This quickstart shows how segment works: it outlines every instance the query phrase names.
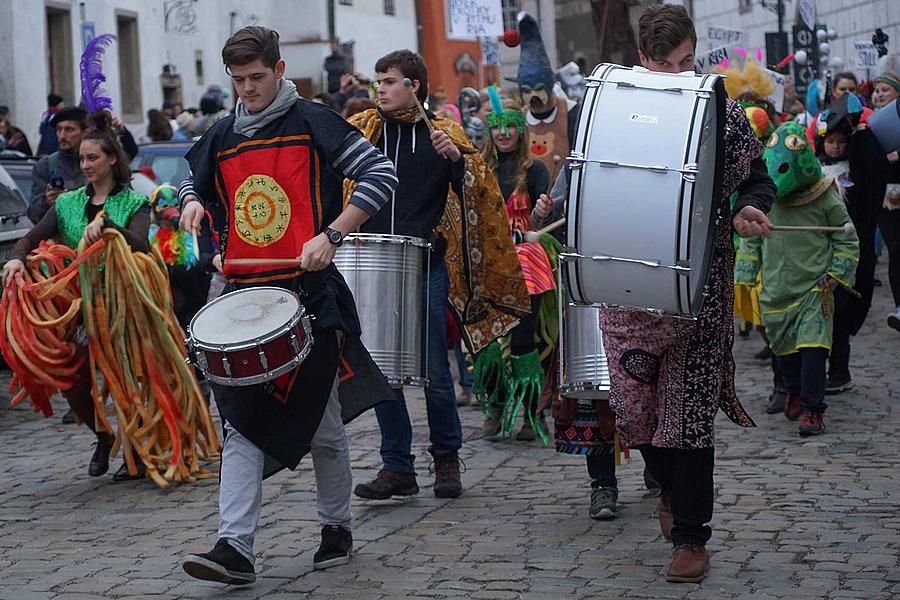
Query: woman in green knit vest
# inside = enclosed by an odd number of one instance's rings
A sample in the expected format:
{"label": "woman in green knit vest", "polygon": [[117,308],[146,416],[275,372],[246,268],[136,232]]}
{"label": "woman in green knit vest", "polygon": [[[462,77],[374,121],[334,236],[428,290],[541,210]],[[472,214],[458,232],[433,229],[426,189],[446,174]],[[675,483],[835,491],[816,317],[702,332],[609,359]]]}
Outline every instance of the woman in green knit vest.
{"label": "woman in green knit vest", "polygon": [[[121,233],[133,251],[149,252],[148,234],[150,215],[150,207],[148,199],[129,188],[131,173],[128,160],[111,126],[110,112],[100,111],[89,116],[89,131],[84,135],[80,148],[80,167],[88,182],[86,186],[60,195],[52,209],[14,246],[11,259],[4,265],[2,274],[4,289],[13,282],[14,275],[24,270],[26,256],[43,240],[53,238],[74,249],[83,238],[88,245],[98,240],[105,228],[113,228]],[[89,464],[88,474],[95,477],[105,474],[109,467],[109,454],[114,442],[114,435],[96,428],[94,403],[91,394],[89,361],[85,360],[75,385],[63,394],[76,416],[97,435],[97,445]],[[124,464],[113,478],[118,481],[130,478]],[[94,222],[96,216],[102,211],[106,214],[101,221]],[[144,466],[141,461],[137,461],[139,469]],[[80,352],[88,352],[84,345]]]}

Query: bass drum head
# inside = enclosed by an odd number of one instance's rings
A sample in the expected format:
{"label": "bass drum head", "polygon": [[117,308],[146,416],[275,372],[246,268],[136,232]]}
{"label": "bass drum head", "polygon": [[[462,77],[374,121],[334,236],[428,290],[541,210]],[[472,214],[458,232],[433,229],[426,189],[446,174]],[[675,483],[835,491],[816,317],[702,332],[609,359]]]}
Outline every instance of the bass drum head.
{"label": "bass drum head", "polygon": [[189,325],[189,335],[199,344],[219,346],[237,345],[278,332],[291,322],[301,306],[298,297],[288,290],[272,287],[262,287],[235,291],[221,296],[200,310]]}

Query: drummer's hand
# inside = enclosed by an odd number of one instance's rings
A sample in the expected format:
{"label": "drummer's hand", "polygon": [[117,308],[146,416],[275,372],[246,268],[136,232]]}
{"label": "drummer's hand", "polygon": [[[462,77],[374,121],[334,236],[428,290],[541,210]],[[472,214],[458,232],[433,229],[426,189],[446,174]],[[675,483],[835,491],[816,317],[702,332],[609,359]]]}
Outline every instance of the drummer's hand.
{"label": "drummer's hand", "polygon": [[103,229],[103,219],[96,219],[87,225],[84,231],[83,237],[85,242],[89,246],[101,238]]}
{"label": "drummer's hand", "polygon": [[443,157],[455,162],[461,157],[461,153],[448,134],[441,130],[435,129],[431,134],[431,140],[436,152]]}
{"label": "drummer's hand", "polygon": [[769,237],[772,231],[772,224],[764,212],[752,206],[744,206],[733,219],[733,225],[736,232],[739,236],[744,238],[758,236]]}
{"label": "drummer's hand", "polygon": [[25,266],[21,260],[17,259],[11,259],[6,262],[2,271],[2,283],[4,288],[10,285],[13,282],[15,274],[24,272]]}
{"label": "drummer's hand", "polygon": [[303,247],[300,259],[300,265],[303,270],[308,271],[316,271],[323,270],[331,264],[337,248],[328,238],[325,233],[320,233],[305,243]]}
{"label": "drummer's hand", "polygon": [[199,234],[202,220],[205,215],[205,211],[203,206],[196,195],[187,195],[181,214],[179,222],[179,227],[187,232]]}
{"label": "drummer's hand", "polygon": [[553,207],[553,201],[545,194],[541,194],[536,203],[534,211],[537,217],[542,220],[547,218],[551,214]]}

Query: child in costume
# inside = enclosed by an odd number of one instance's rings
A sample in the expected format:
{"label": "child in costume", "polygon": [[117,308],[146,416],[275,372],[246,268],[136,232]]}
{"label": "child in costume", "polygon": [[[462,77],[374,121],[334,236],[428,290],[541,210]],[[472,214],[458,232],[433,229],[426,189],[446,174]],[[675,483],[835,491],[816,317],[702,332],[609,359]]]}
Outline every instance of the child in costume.
{"label": "child in costume", "polygon": [[543,415],[538,409],[544,385],[545,370],[552,362],[558,329],[554,269],[561,246],[550,234],[538,235],[532,231],[531,212],[538,197],[550,186],[549,172],[542,162],[529,155],[524,114],[519,106],[511,100],[502,103],[494,86],[487,88],[493,110],[485,116],[491,136],[486,136],[484,155],[487,166],[494,170],[507,207],[510,228],[531,300],[531,313],[521,319],[519,323],[502,342],[494,342],[476,356],[473,390],[481,398],[486,415],[484,426],[484,436],[496,436],[499,432],[510,435],[520,409],[525,408],[525,423],[515,438],[527,441],[538,437],[547,442]]}
{"label": "child in costume", "polygon": [[[834,300],[832,293],[837,285],[852,287],[859,255],[858,240],[854,232],[817,232],[785,231],[776,233],[769,239],[755,237],[743,239],[735,266],[735,280],[738,285],[756,285],[757,274],[761,269],[763,285],[760,300],[763,320],[788,392],[784,405],[784,414],[793,421],[802,415],[799,431],[800,435],[816,435],[824,431],[826,363],[832,342]],[[770,177],[776,183],[777,199],[768,216],[774,225],[840,227],[851,222],[846,208],[830,177],[825,176],[799,123],[787,123],[778,128],[769,141],[764,155]]]}
{"label": "child in costume", "polygon": [[843,94],[832,106],[821,113],[818,118],[815,139],[815,152],[818,159],[826,176],[832,177],[842,198],[846,201],[847,197],[847,189],[853,185],[849,177],[849,140],[862,115],[862,105],[855,94]]}
{"label": "child in costume", "polygon": [[152,193],[150,199],[154,221],[150,226],[149,235],[151,244],[159,249],[168,270],[173,300],[173,308],[179,323],[185,331],[193,318],[206,303],[210,285],[210,276],[214,266],[215,248],[209,217],[203,219],[200,232],[196,239],[187,231],[180,229],[178,225],[181,213],[177,190],[174,186],[165,184],[157,187]]}

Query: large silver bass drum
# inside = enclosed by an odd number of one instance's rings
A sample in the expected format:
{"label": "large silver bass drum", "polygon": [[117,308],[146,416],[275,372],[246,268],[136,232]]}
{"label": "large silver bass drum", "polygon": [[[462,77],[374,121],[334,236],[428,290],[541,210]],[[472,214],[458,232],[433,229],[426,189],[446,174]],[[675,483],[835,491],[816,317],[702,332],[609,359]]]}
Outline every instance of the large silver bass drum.
{"label": "large silver bass drum", "polygon": [[426,385],[427,345],[425,320],[427,313],[426,285],[428,274],[428,243],[421,238],[381,234],[357,234],[348,235],[334,257],[334,263],[345,279],[354,297],[362,328],[361,340],[377,365],[393,387]]}
{"label": "large silver bass drum", "polygon": [[694,317],[700,312],[711,259],[722,169],[725,93],[722,80],[718,75],[670,74],[601,63],[589,78],[570,160],[572,171],[567,207],[568,242],[576,251],[564,254],[572,298],[578,303],[632,307],[683,317]]}

